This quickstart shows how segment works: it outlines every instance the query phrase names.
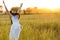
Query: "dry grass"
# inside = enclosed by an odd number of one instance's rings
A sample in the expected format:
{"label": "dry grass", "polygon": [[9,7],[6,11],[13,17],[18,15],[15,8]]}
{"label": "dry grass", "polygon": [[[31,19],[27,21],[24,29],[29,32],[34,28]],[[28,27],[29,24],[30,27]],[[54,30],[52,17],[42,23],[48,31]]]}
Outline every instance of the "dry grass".
{"label": "dry grass", "polygon": [[[20,22],[23,28],[21,32],[21,34],[19,40],[60,40],[60,24],[59,26],[60,22],[60,14],[41,14],[37,15],[21,15]],[[11,24],[10,25],[10,20],[8,15],[0,15],[0,40],[9,40],[9,32]]]}

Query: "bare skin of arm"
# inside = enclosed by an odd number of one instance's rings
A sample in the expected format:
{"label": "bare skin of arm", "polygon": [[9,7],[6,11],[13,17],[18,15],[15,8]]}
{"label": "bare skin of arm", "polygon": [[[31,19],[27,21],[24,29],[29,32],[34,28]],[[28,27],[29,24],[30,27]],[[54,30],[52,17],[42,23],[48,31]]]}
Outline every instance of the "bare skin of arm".
{"label": "bare skin of arm", "polygon": [[6,11],[9,15],[11,18],[11,15],[6,6],[4,0],[3,1],[4,6],[6,10]]}
{"label": "bare skin of arm", "polygon": [[6,10],[6,11],[8,14],[10,18],[12,24],[11,15],[11,14],[8,10],[5,4],[4,0],[3,1],[4,6]]}
{"label": "bare skin of arm", "polygon": [[[19,13],[21,10],[23,3],[21,3],[19,8],[18,9],[19,16],[20,16],[20,13]],[[19,18],[20,18],[21,17],[19,17]]]}

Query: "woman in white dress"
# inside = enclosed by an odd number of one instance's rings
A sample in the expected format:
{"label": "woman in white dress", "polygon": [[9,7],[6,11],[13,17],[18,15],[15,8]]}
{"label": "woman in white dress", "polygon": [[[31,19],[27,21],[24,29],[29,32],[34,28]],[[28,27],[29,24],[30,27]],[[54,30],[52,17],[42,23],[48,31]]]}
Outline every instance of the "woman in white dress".
{"label": "woman in white dress", "polygon": [[12,26],[11,24],[10,35],[9,36],[10,40],[18,40],[19,38],[19,37],[21,30],[21,25],[19,24],[19,20],[20,16],[18,12],[19,12],[23,4],[22,2],[21,5],[17,11],[13,10],[12,10],[9,12],[5,4],[4,0],[3,1],[3,3],[7,12],[8,13],[11,20]]}

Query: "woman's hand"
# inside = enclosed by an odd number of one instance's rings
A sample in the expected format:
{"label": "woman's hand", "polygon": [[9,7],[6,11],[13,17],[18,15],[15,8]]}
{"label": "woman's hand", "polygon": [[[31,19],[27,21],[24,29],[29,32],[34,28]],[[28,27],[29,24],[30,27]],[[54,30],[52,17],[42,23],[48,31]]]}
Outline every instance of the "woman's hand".
{"label": "woman's hand", "polygon": [[23,3],[21,3],[19,9],[20,11],[22,6],[23,4]]}
{"label": "woman's hand", "polygon": [[3,0],[3,4],[4,2],[4,0]]}
{"label": "woman's hand", "polygon": [[23,3],[22,4],[21,2],[20,7],[22,7]]}
{"label": "woman's hand", "polygon": [[3,1],[3,3],[5,3],[4,0]]}

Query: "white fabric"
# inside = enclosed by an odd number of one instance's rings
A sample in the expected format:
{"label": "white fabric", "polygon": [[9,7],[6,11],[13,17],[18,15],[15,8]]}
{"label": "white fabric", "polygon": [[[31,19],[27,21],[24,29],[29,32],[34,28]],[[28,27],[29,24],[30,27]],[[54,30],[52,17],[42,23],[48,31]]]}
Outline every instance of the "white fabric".
{"label": "white fabric", "polygon": [[18,16],[13,16],[11,17],[13,24],[11,25],[10,34],[10,40],[18,40],[20,35],[21,29],[21,25],[20,25],[18,20]]}

